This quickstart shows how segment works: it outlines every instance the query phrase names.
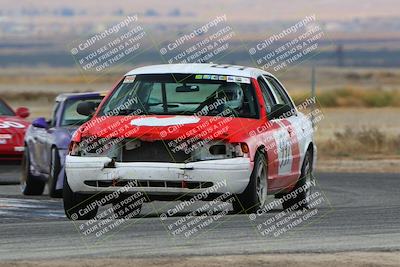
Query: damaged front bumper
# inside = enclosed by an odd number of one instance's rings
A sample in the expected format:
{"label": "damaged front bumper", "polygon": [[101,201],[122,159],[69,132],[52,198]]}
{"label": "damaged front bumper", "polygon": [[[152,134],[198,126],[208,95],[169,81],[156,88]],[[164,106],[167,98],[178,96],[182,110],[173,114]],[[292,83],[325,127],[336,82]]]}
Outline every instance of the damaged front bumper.
{"label": "damaged front bumper", "polygon": [[196,194],[208,190],[207,188],[213,187],[213,193],[224,193],[229,192],[233,194],[242,193],[248,185],[253,167],[253,164],[248,157],[240,157],[228,159],[210,160],[185,163],[149,162],[116,162],[112,165],[112,159],[108,157],[90,157],[72,156],[68,155],[66,158],[66,175],[69,185],[74,192],[85,193],[91,193],[112,192],[129,183],[128,192],[144,192],[150,194],[161,195]]}

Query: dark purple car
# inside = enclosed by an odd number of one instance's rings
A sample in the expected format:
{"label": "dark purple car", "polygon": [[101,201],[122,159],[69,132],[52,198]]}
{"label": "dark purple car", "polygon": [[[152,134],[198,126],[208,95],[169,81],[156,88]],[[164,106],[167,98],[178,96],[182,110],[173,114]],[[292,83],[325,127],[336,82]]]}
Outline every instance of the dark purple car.
{"label": "dark purple car", "polygon": [[48,183],[49,193],[50,197],[61,197],[62,193],[64,172],[64,163],[68,148],[72,135],[80,125],[87,121],[88,117],[78,114],[76,110],[79,103],[86,101],[91,101],[99,105],[105,94],[99,93],[76,93],[72,94],[60,94],[56,99],[51,120],[47,120],[42,117],[35,119],[29,127],[25,136],[25,147],[22,165],[21,185],[23,194],[28,195],[41,195],[47,182]]}

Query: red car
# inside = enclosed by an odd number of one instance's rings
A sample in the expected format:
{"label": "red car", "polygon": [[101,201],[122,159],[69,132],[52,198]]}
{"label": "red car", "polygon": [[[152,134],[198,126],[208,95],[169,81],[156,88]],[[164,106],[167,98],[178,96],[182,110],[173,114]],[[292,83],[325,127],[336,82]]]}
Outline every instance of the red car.
{"label": "red car", "polygon": [[28,108],[24,107],[20,107],[15,112],[4,100],[0,99],[0,161],[7,160],[21,160],[23,155],[24,149],[24,139],[25,133],[30,123],[25,120],[30,114]]}
{"label": "red car", "polygon": [[[78,113],[91,116],[91,120],[81,126],[72,139],[66,162],[66,173],[63,196],[66,215],[70,220],[95,218],[99,206],[110,202],[118,209],[125,200],[119,200],[141,192],[146,195],[146,201],[159,200],[198,200],[213,199],[221,196],[234,195],[236,200],[232,204],[235,212],[256,212],[267,204],[267,194],[282,199],[283,208],[307,208],[312,184],[312,170],[315,163],[316,149],[313,139],[313,129],[310,119],[296,107],[281,82],[270,73],[250,67],[208,64],[172,64],[142,67],[128,72],[98,107],[93,103],[83,103],[77,108]],[[117,216],[125,216],[125,211],[114,213]]]}

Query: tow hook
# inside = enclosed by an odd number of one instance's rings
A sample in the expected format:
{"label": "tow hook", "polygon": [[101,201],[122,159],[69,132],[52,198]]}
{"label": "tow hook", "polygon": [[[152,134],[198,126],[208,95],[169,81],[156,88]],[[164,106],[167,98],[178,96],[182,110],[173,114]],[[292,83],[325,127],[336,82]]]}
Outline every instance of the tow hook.
{"label": "tow hook", "polygon": [[104,168],[116,168],[115,163],[116,162],[114,158],[112,158],[112,160],[108,163],[104,165]]}

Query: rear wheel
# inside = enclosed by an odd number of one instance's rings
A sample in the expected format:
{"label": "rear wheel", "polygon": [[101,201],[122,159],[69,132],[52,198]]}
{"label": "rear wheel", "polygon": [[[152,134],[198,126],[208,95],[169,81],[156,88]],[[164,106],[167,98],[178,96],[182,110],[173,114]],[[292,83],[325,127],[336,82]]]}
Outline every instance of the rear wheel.
{"label": "rear wheel", "polygon": [[44,190],[45,184],[45,183],[39,176],[35,176],[31,174],[30,166],[31,168],[29,150],[27,146],[25,146],[22,163],[22,171],[20,180],[21,190],[24,195],[42,195]]}
{"label": "rear wheel", "polygon": [[52,197],[58,198],[62,197],[62,190],[60,189],[57,190],[56,187],[58,179],[59,174],[61,169],[61,165],[60,160],[58,149],[54,146],[51,150],[51,157],[50,172],[48,184],[49,190],[49,195]]}
{"label": "rear wheel", "polygon": [[[311,192],[312,170],[312,155],[310,151],[307,151],[302,166],[301,175],[296,185],[292,191],[282,196],[285,200],[281,203],[284,209],[309,209],[309,204]],[[293,192],[297,192],[294,198],[291,194]],[[301,191],[300,188],[304,188]]]}
{"label": "rear wheel", "polygon": [[86,220],[93,219],[97,214],[98,206],[92,205],[92,201],[88,200],[91,196],[89,195],[85,195],[73,192],[68,183],[66,175],[64,177],[63,193],[63,197],[64,209],[66,217],[71,220]]}
{"label": "rear wheel", "polygon": [[256,212],[259,208],[265,206],[267,199],[267,168],[266,159],[263,153],[257,151],[256,157],[254,163],[254,168],[250,178],[250,181],[244,192],[241,194],[236,195],[236,201],[233,202],[233,208],[235,213],[243,213],[247,212],[252,213]]}

